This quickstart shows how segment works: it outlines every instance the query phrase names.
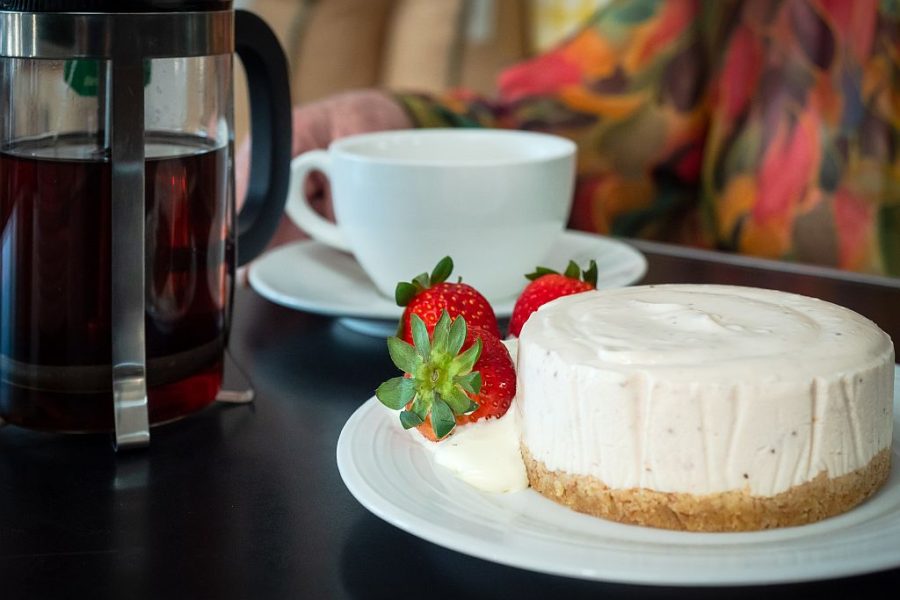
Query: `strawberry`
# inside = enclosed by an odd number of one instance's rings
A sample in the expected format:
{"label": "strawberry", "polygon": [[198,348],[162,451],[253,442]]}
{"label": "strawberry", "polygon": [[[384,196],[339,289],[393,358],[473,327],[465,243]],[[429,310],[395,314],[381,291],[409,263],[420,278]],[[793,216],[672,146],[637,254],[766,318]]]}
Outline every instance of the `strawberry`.
{"label": "strawberry", "polygon": [[508,350],[500,338],[481,328],[474,326],[468,329],[465,342],[462,347],[463,352],[480,340],[482,344],[481,353],[473,368],[481,374],[481,386],[473,400],[478,404],[478,408],[471,413],[459,416],[456,418],[458,424],[472,423],[481,419],[498,418],[504,415],[510,406],[516,390],[516,376],[514,364]]}
{"label": "strawberry", "polygon": [[382,383],[376,391],[376,396],[385,406],[400,411],[400,421],[404,428],[416,427],[424,436],[433,441],[441,440],[451,433],[456,425],[502,416],[509,408],[515,393],[515,370],[508,351],[498,337],[480,327],[467,327],[465,317],[461,316],[452,319],[447,311],[443,311],[430,336],[423,320],[417,315],[411,316],[411,331],[416,344],[412,345],[396,337],[388,338],[388,348],[392,361],[405,374]]}
{"label": "strawberry", "polygon": [[509,334],[518,338],[522,327],[532,313],[545,303],[560,297],[596,289],[597,277],[597,266],[595,261],[591,259],[588,270],[581,272],[575,261],[570,261],[564,274],[542,267],[537,267],[536,271],[525,276],[531,281],[525,288],[515,303],[509,325]]}
{"label": "strawberry", "polygon": [[410,282],[399,282],[395,291],[395,298],[398,305],[406,307],[400,320],[397,336],[410,344],[414,343],[410,321],[412,316],[416,315],[422,319],[428,331],[432,331],[445,309],[451,318],[463,315],[469,327],[475,326],[480,327],[499,338],[500,332],[495,313],[486,298],[470,285],[461,282],[453,283],[446,282],[453,269],[452,259],[448,256],[439,261],[432,273],[422,273]]}

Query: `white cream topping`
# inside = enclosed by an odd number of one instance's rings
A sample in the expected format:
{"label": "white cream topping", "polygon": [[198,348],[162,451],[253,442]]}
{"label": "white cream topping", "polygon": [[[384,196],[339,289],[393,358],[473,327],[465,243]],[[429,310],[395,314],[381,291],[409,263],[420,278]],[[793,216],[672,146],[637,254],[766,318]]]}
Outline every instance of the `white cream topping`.
{"label": "white cream topping", "polygon": [[411,434],[432,454],[434,462],[453,473],[457,478],[482,491],[494,493],[503,493],[519,491],[528,487],[528,481],[520,450],[520,431],[517,412],[512,405],[505,415],[497,419],[485,419],[456,427],[450,436],[438,442],[429,441],[415,429],[410,429]]}
{"label": "white cream topping", "polygon": [[516,422],[516,410],[510,409],[504,416],[498,419],[481,420],[461,427],[447,439],[438,443],[432,443],[435,463],[447,468],[463,481],[483,491],[498,493],[519,491],[528,487],[528,481],[519,446],[519,429]]}
{"label": "white cream topping", "polygon": [[568,296],[545,305],[528,320],[520,335],[517,386],[522,438],[532,455],[552,470],[591,475],[613,488],[647,487],[655,490],[701,494],[744,488],[756,495],[773,495],[825,473],[832,478],[860,468],[891,443],[894,349],[888,336],[867,319],[843,307],[807,297],[767,290],[726,286],[668,285],[634,287]]}

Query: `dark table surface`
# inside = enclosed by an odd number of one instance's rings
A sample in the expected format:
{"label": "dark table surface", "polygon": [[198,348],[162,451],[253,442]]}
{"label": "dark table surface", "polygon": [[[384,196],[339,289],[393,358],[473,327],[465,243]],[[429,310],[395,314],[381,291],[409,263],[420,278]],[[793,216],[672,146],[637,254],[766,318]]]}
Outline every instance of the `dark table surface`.
{"label": "dark table surface", "polygon": [[[394,374],[382,340],[351,332],[334,320],[278,307],[247,289],[237,293],[231,353],[253,381],[258,398],[252,406],[216,405],[183,421],[154,429],[149,450],[115,456],[107,436],[55,436],[6,427],[0,431],[0,598],[87,597],[98,598],[255,598],[560,597],[687,597],[797,597],[828,592],[850,597],[888,593],[892,598],[900,587],[900,569],[831,581],[734,589],[645,587],[548,576],[488,562],[451,551],[401,531],[367,512],[346,490],[335,465],[335,444],[346,420],[382,380]],[[873,319],[895,339],[900,339],[900,282],[642,243],[650,268],[643,282],[705,282],[750,285],[799,292],[841,303]]]}

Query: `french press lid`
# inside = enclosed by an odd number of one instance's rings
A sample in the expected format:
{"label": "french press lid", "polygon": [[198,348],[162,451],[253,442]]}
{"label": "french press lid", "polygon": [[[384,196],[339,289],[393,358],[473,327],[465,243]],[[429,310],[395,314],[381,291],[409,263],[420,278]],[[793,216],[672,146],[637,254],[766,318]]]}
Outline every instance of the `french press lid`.
{"label": "french press lid", "polygon": [[20,12],[97,12],[120,13],[167,12],[198,11],[212,11],[227,10],[232,7],[232,0],[129,0],[124,2],[120,0],[0,0],[0,10]]}

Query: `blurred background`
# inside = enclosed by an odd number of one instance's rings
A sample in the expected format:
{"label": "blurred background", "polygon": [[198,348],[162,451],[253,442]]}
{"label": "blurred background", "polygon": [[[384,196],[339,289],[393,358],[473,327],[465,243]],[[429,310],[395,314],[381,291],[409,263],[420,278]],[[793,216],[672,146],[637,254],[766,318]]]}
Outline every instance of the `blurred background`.
{"label": "blurred background", "polygon": [[[292,77],[291,85],[294,103],[312,101],[343,90],[374,86],[399,91],[441,92],[453,87],[463,87],[486,94],[493,92],[496,76],[503,68],[555,44],[607,0],[237,0],[235,7],[251,10],[265,19],[277,34],[288,56]],[[247,132],[247,102],[243,74],[238,66],[235,114],[236,140],[238,145]]]}

